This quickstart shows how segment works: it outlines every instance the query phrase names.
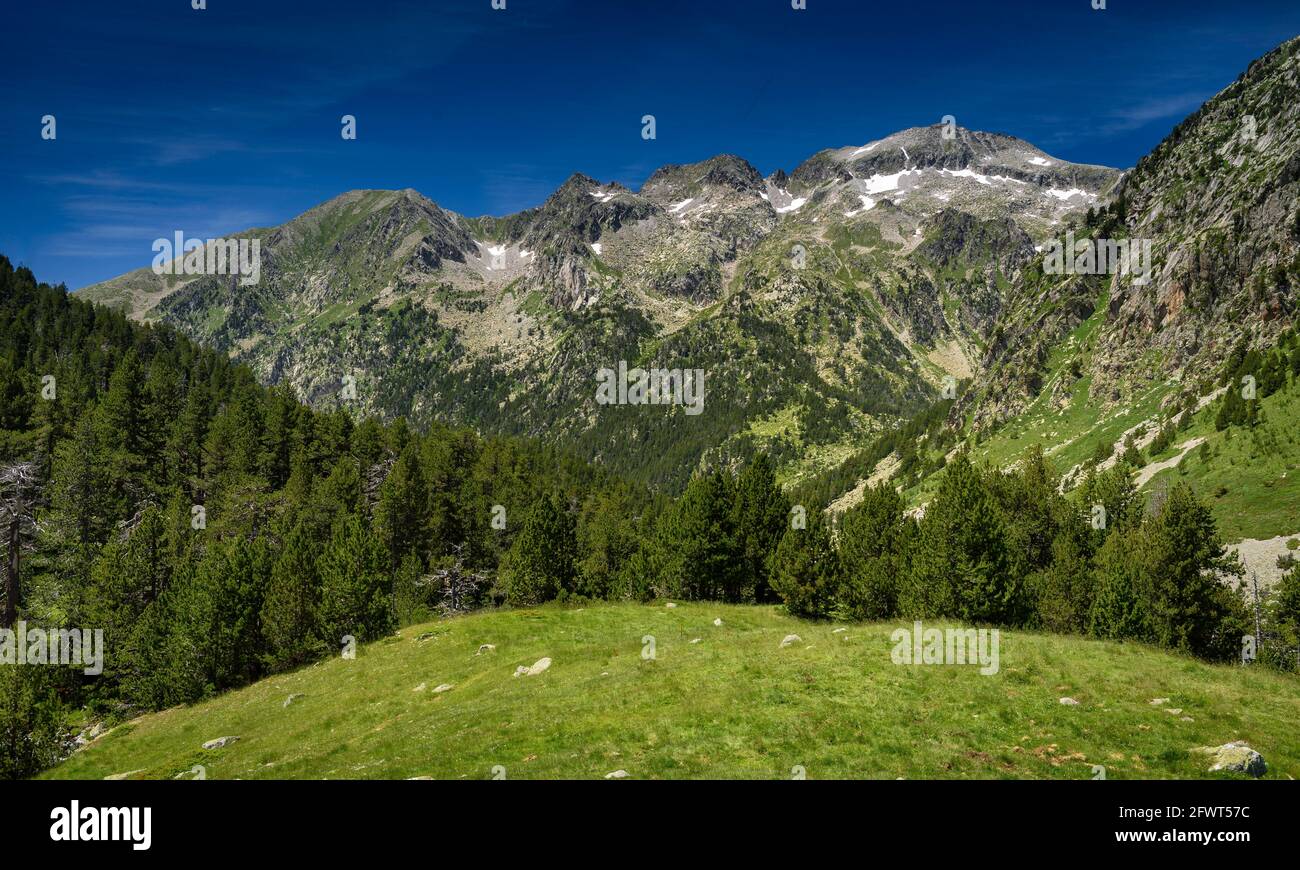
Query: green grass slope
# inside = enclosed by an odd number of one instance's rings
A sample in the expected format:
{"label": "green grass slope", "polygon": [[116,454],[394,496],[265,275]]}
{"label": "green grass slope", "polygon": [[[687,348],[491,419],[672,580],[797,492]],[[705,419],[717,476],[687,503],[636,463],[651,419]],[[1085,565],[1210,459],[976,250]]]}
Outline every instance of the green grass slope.
{"label": "green grass slope", "polygon": [[[684,603],[677,607],[626,604],[491,612],[405,629],[399,636],[362,648],[354,660],[333,659],[191,707],[173,709],[125,723],[44,775],[48,778],[95,778],[135,771],[133,778],[171,778],[202,763],[208,778],[493,778],[494,767],[508,779],[599,778],[622,769],[632,778],[789,778],[801,767],[809,778],[1092,778],[1095,763],[1112,779],[1221,777],[1188,748],[1244,739],[1266,757],[1270,779],[1300,776],[1300,681],[1261,669],[1210,665],[1146,647],[1016,632],[1002,633],[999,674],[981,677],[976,666],[898,666],[891,662],[893,624],[815,624],[792,619],[776,608]],[[514,677],[515,669],[547,656],[555,663],[540,675]],[[241,739],[222,750],[204,751],[202,742],[232,734]],[[642,658],[646,635],[654,636],[656,659]],[[803,641],[780,649],[782,639],[793,632]],[[1177,715],[1149,702],[1166,697]],[[1078,707],[1059,704],[1063,695],[1079,700]]]}

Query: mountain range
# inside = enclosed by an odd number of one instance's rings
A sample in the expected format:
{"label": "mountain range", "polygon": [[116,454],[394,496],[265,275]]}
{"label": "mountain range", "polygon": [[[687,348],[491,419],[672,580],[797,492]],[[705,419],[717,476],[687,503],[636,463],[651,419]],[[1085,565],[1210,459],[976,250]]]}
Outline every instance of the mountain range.
{"label": "mountain range", "polygon": [[[820,151],[790,171],[764,175],[733,154],[657,169],[638,190],[575,173],[538,207],[503,217],[458,215],[413,190],[346,192],[279,226],[231,234],[261,242],[261,281],[248,287],[231,275],[160,275],[145,268],[79,291],[85,298],[122,308],[137,319],[167,323],[249,365],[265,383],[286,383],[316,407],[342,404],[423,425],[436,420],[543,439],[648,483],[678,490],[701,467],[733,464],[762,450],[773,457],[787,486],[799,488],[833,476],[884,432],[941,406],[944,437],[931,443],[934,455],[905,485],[923,499],[923,479],[959,441],[974,446],[1033,424],[1048,445],[1082,444],[1106,434],[1097,426],[1208,396],[1218,368],[1234,347],[1267,348],[1293,321],[1300,255],[1300,40],[1291,40],[1256,62],[1129,170],[1066,162],[1014,136],[970,130],[948,123],[908,129],[869,143]],[[598,404],[596,372],[620,364],[704,371],[705,412],[691,416],[679,407]],[[1043,252],[1067,234],[1150,242],[1153,272],[1144,283],[1131,274],[1049,274]],[[828,496],[843,496],[868,477],[864,472]],[[1075,429],[1054,423],[1074,413]]]}

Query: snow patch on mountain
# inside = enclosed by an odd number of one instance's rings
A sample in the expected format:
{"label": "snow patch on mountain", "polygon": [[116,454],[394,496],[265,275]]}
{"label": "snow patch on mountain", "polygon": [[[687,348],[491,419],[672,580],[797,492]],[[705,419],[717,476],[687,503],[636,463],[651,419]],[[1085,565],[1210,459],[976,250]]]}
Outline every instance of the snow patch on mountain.
{"label": "snow patch on mountain", "polygon": [[1073,188],[1066,190],[1053,188],[1045,191],[1050,195],[1059,199],[1065,201],[1078,197],[1097,199],[1096,195],[1088,192],[1079,188]]}

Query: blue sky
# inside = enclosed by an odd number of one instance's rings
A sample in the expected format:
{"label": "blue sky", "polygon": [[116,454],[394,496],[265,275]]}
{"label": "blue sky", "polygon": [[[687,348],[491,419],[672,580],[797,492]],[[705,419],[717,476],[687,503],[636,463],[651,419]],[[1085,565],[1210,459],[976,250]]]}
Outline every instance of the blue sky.
{"label": "blue sky", "polygon": [[[637,188],[657,166],[735,152],[766,172],[794,166],[821,148],[858,144],[952,113],[963,127],[1012,133],[1063,159],[1127,167],[1256,58],[1300,31],[1300,3],[1291,0],[1108,0],[1105,11],[1093,11],[1090,0],[808,0],[806,11],[793,11],[789,0],[511,0],[501,12],[487,0],[207,0],[207,10],[194,11],[189,0],[64,0],[6,5],[6,56],[0,63],[0,251],[47,281],[77,288],[151,263],[154,238],[209,237],[282,222],[347,189],[414,187],[447,208],[470,215],[508,213],[537,204],[574,171]],[[356,141],[339,136],[344,113],[357,117]],[[657,118],[657,139],[641,139],[641,117]],[[57,139],[40,138],[44,115],[56,116]]]}

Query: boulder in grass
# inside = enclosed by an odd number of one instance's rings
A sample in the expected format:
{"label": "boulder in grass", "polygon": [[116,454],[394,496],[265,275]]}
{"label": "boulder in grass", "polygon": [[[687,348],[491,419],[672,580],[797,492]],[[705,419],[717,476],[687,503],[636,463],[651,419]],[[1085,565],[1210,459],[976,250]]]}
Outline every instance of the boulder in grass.
{"label": "boulder in grass", "polygon": [[1267,765],[1261,754],[1242,741],[1235,741],[1216,747],[1195,747],[1189,751],[1211,756],[1212,762],[1209,772],[1227,771],[1242,772],[1256,778],[1264,776],[1267,771]]}
{"label": "boulder in grass", "polygon": [[780,644],[781,649],[792,644],[801,642],[801,638],[796,634],[791,634],[784,637]]}
{"label": "boulder in grass", "polygon": [[476,655],[481,655],[487,652],[495,651],[496,645],[489,643],[485,643],[481,644]]}
{"label": "boulder in grass", "polygon": [[290,706],[295,700],[305,697],[302,693],[293,693],[288,696],[283,703],[283,707],[286,708]]}
{"label": "boulder in grass", "polygon": [[453,688],[453,684],[441,684],[433,689],[433,693],[438,694],[443,693],[449,691]]}
{"label": "boulder in grass", "polygon": [[1078,706],[1080,702],[1070,697],[1063,697],[1059,699],[1059,704],[1067,706]]}
{"label": "boulder in grass", "polygon": [[232,744],[240,739],[239,736],[223,736],[206,742],[202,744],[202,748],[206,750],[215,750],[223,748]]}
{"label": "boulder in grass", "polygon": [[619,769],[606,774],[605,779],[620,779],[628,777],[627,770]]}
{"label": "boulder in grass", "polygon": [[530,667],[526,666],[518,666],[513,676],[534,676],[540,674],[549,668],[553,661],[548,657],[543,657]]}

